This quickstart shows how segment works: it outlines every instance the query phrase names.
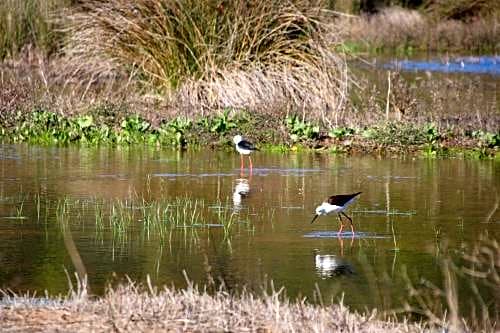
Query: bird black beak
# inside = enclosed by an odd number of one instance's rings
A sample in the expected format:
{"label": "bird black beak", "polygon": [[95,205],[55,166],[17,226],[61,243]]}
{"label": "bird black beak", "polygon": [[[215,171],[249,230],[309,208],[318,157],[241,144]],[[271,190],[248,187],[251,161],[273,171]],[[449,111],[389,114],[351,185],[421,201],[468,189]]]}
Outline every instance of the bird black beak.
{"label": "bird black beak", "polygon": [[316,220],[319,215],[316,214],[313,218],[311,222],[309,223],[311,224]]}

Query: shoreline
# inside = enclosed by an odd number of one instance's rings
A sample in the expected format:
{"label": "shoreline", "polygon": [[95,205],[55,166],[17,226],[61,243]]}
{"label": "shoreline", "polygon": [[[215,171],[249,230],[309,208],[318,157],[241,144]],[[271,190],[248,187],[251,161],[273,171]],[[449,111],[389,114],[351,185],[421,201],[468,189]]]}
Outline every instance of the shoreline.
{"label": "shoreline", "polygon": [[22,332],[57,331],[86,332],[91,331],[107,332],[166,331],[215,331],[288,332],[292,331],[311,332],[330,332],[334,331],[353,332],[424,332],[430,328],[424,324],[410,323],[406,320],[399,321],[389,318],[385,320],[379,319],[376,311],[361,313],[351,311],[341,302],[326,306],[312,305],[305,300],[291,301],[280,291],[265,292],[260,296],[243,291],[240,295],[232,295],[222,290],[215,291],[211,296],[204,288],[199,288],[191,284],[184,290],[152,287],[148,280],[148,286],[140,286],[132,282],[108,290],[105,296],[98,298],[90,298],[83,288],[67,297],[51,298],[43,302],[30,296],[5,297],[0,303],[0,326],[3,332],[24,331]]}
{"label": "shoreline", "polygon": [[282,118],[274,116],[253,116],[248,113],[231,110],[227,110],[217,115],[192,119],[180,117],[162,121],[156,125],[137,114],[124,116],[113,115],[105,120],[106,115],[95,115],[89,114],[73,117],[63,116],[47,111],[38,111],[22,115],[10,122],[0,121],[0,142],[5,143],[25,143],[37,145],[58,146],[80,145],[89,147],[103,145],[117,146],[130,145],[143,145],[181,150],[205,147],[216,150],[233,149],[232,137],[238,133],[253,142],[263,151],[278,152],[309,151],[345,155],[390,155],[432,158],[439,157],[458,157],[474,159],[500,159],[500,134],[479,130],[468,130],[452,131],[446,128],[439,128],[433,123],[413,124],[408,121],[389,121],[359,128],[347,127],[335,127],[329,131],[312,122],[304,121],[295,116]]}

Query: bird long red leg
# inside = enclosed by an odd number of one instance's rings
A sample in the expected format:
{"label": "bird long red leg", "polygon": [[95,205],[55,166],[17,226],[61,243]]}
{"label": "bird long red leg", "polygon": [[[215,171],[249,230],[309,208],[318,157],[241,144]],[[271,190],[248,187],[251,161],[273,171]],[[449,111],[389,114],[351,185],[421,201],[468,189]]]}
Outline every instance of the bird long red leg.
{"label": "bird long red leg", "polygon": [[249,154],[248,158],[249,156],[250,169],[251,171],[253,167],[252,162],[251,156]]}
{"label": "bird long red leg", "polygon": [[343,222],[340,214],[338,214],[339,219],[341,224],[341,226],[338,232],[338,234],[342,234],[341,233],[343,229]]}
{"label": "bird long red leg", "polygon": [[347,215],[343,212],[341,212],[349,221],[350,222],[352,234],[354,234],[354,229],[352,219]]}
{"label": "bird long red leg", "polygon": [[240,169],[243,170],[244,166],[243,155],[240,154],[241,164],[240,165]]}

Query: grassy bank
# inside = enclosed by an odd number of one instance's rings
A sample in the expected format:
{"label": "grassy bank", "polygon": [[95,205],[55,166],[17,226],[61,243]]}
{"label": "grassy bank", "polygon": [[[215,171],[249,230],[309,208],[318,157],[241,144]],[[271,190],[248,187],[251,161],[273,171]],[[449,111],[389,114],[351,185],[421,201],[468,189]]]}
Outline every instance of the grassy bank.
{"label": "grassy bank", "polygon": [[407,122],[387,121],[363,127],[337,127],[325,128],[316,123],[307,121],[296,115],[289,115],[279,119],[273,115],[253,115],[246,112],[227,109],[216,115],[196,118],[177,117],[155,124],[135,114],[128,114],[115,109],[111,106],[93,109],[90,113],[71,117],[40,109],[28,114],[20,113],[8,119],[13,123],[0,122],[0,137],[3,142],[23,142],[46,145],[63,145],[74,144],[91,145],[108,144],[115,145],[144,144],[175,148],[194,148],[207,145],[215,148],[232,149],[232,136],[243,132],[252,140],[259,143],[261,149],[280,150],[284,151],[305,148],[334,153],[378,153],[405,152],[420,153],[428,157],[461,155],[469,157],[480,158],[498,157],[498,150],[500,146],[500,133],[477,130],[468,130],[441,128],[432,123],[412,124]]}

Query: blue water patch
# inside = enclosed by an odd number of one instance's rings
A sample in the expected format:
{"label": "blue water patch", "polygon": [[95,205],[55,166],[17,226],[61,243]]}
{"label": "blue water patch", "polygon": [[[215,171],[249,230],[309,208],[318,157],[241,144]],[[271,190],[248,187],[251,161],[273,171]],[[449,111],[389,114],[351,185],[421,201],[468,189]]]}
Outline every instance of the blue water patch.
{"label": "blue water patch", "polygon": [[383,67],[389,69],[412,71],[427,71],[451,73],[472,73],[483,74],[500,75],[500,56],[482,56],[478,57],[461,57],[447,60],[447,61],[435,59],[426,61],[406,60],[396,60],[384,65]]}

